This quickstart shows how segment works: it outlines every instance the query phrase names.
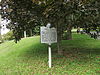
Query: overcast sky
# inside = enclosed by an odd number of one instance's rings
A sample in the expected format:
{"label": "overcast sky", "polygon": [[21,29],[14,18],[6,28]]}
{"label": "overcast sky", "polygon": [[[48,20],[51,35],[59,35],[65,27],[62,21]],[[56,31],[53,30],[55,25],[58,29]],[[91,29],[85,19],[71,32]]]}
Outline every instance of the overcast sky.
{"label": "overcast sky", "polygon": [[10,31],[9,30],[9,29],[6,28],[6,26],[7,22],[5,20],[1,22],[2,27],[1,31],[1,35],[5,34]]}
{"label": "overcast sky", "polygon": [[[9,29],[6,28],[6,24],[9,22],[4,21],[6,20],[2,21],[1,16],[0,14],[0,24],[2,27],[1,31],[1,35],[5,34],[10,31],[9,30]],[[1,3],[2,0],[0,0]],[[0,8],[1,10],[1,5]]]}
{"label": "overcast sky", "polygon": [[5,20],[2,21],[1,16],[0,14],[0,24],[2,27],[1,31],[1,35],[5,34],[10,31],[9,30],[9,29],[6,28],[6,24],[9,23]]}

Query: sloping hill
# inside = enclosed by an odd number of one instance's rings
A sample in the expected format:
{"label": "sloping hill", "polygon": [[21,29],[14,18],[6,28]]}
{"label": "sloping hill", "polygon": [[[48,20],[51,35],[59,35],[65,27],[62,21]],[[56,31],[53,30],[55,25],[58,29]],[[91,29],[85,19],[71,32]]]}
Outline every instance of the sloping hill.
{"label": "sloping hill", "polygon": [[64,52],[64,56],[58,56],[56,50],[57,52],[56,44],[53,44],[52,47],[52,54],[53,66],[50,70],[50,68],[48,68],[48,54],[47,45],[43,44],[40,43],[40,38],[39,36],[27,38],[22,40],[16,44],[12,41],[9,41],[2,44],[0,44],[0,75],[99,75],[100,73],[100,40],[95,40],[90,38],[86,35],[74,34],[73,36],[73,40],[63,40],[62,43],[62,48]]}

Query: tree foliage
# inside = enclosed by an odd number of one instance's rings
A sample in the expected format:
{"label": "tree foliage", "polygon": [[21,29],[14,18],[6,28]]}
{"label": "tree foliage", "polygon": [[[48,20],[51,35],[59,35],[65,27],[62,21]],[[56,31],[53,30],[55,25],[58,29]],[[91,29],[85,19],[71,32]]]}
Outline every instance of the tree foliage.
{"label": "tree foliage", "polygon": [[52,26],[57,28],[58,36],[58,40],[61,40],[61,37],[63,33],[66,29],[70,29],[68,28],[69,26],[71,30],[72,27],[82,27],[87,28],[91,27],[95,29],[100,26],[100,1],[98,0],[2,0],[1,7],[2,5],[1,13],[3,18],[7,20],[11,20],[10,25],[9,23],[8,27],[13,30],[15,37],[16,40],[20,40],[22,32],[25,30],[34,28],[35,27],[41,25],[46,25],[48,22],[52,24]]}

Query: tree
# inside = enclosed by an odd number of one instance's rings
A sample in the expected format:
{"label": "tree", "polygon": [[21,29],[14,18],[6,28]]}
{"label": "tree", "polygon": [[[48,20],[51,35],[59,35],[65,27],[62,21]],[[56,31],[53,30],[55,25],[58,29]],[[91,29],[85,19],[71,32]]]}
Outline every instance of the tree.
{"label": "tree", "polygon": [[[57,28],[58,40],[58,48],[60,47],[60,42],[62,39],[62,35],[65,30],[67,30],[67,35],[68,35],[67,39],[72,39],[71,32],[72,27],[81,27],[85,28],[88,27],[88,28],[92,27],[96,29],[97,28],[100,21],[100,5],[100,1],[98,0],[94,1],[96,0],[26,0],[3,0],[1,5],[2,7],[1,11],[4,19],[9,20],[11,20],[9,27],[14,30],[13,31],[15,35],[15,39],[19,41],[22,35],[21,33],[25,30],[30,29],[36,26],[41,25],[46,25],[47,23],[51,23],[53,27],[55,27]],[[58,52],[60,54],[62,54],[62,50],[58,49]]]}
{"label": "tree", "polygon": [[[36,14],[40,14],[41,12],[41,8],[37,5],[31,2],[33,1],[29,0],[27,1],[21,0],[15,0],[17,1],[13,0],[2,0],[1,6],[2,6],[1,12],[3,13],[1,13],[3,18],[7,20],[11,20],[10,24],[8,25],[8,29],[9,27],[12,31],[13,30],[16,41],[16,42],[20,40],[22,36],[23,31],[26,30],[32,29],[36,26],[41,24],[40,21],[41,21],[38,17],[40,16]],[[39,9],[39,11],[35,9],[37,8],[37,9]],[[33,8],[34,7],[35,7],[37,7],[36,8]],[[34,11],[32,10],[36,10]]]}

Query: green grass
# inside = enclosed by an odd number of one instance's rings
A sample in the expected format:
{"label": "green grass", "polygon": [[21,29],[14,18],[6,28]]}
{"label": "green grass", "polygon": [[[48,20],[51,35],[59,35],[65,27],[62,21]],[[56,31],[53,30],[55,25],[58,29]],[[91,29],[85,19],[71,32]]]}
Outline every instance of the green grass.
{"label": "green grass", "polygon": [[57,51],[56,44],[53,44],[52,47],[52,68],[48,68],[48,48],[46,44],[41,44],[40,42],[40,38],[39,36],[27,38],[22,40],[16,44],[12,41],[9,41],[2,44],[0,44],[0,75],[100,75],[100,40],[95,40],[90,38],[89,36],[85,35],[77,34],[73,34],[73,40],[63,40],[61,44],[62,45],[62,49],[64,52],[64,56],[61,56],[57,55]]}

